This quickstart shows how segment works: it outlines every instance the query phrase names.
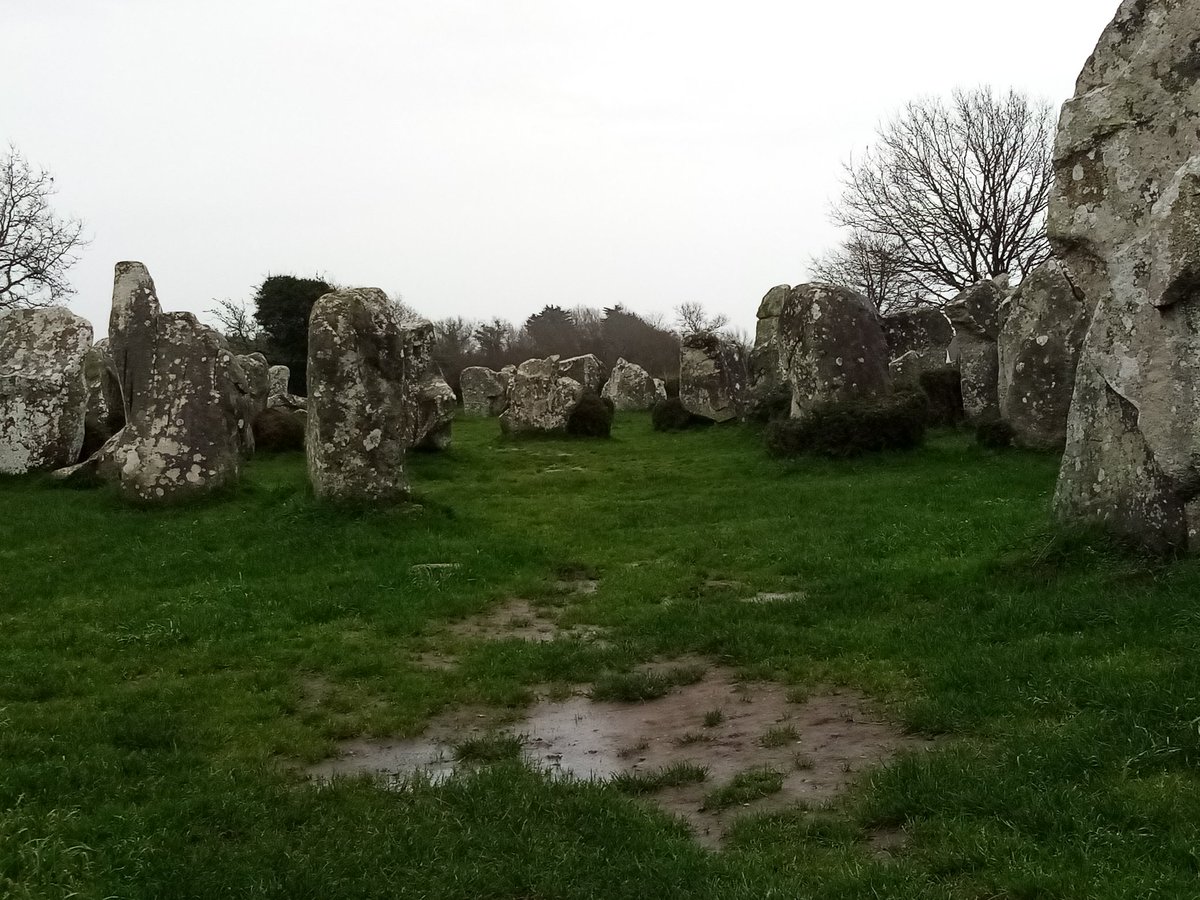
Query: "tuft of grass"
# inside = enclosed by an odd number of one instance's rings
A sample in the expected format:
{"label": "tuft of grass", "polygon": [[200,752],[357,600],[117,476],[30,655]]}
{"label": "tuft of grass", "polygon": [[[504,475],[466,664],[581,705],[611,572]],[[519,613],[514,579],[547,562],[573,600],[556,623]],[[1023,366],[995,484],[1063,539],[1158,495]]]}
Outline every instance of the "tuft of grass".
{"label": "tuft of grass", "polygon": [[708,776],[708,768],[689,762],[680,762],[654,771],[621,773],[612,777],[608,783],[621,793],[628,795],[640,795],[651,794],[665,789],[704,782]]}
{"label": "tuft of grass", "polygon": [[725,713],[720,709],[714,709],[704,713],[703,722],[704,727],[711,728],[719,726],[725,719]]}
{"label": "tuft of grass", "polygon": [[694,745],[700,743],[709,743],[712,739],[710,736],[699,732],[687,732],[672,739],[672,742],[675,746],[682,747]]}
{"label": "tuft of grass", "polygon": [[769,729],[760,737],[759,742],[762,747],[770,749],[777,748],[796,743],[800,740],[800,735],[794,726],[790,725],[776,726]]}
{"label": "tuft of grass", "polygon": [[664,672],[640,670],[623,673],[610,673],[599,678],[594,682],[589,694],[593,700],[619,702],[643,702],[665,696],[672,688],[696,683],[704,677],[707,669],[698,665],[686,665],[672,668]]}
{"label": "tuft of grass", "polygon": [[492,733],[463,740],[453,745],[455,757],[458,761],[484,764],[520,759],[524,743],[519,736],[503,733]]}
{"label": "tuft of grass", "polygon": [[780,791],[783,786],[783,775],[774,769],[756,768],[739,773],[727,783],[706,794],[701,809],[707,811],[719,811],[752,802]]}

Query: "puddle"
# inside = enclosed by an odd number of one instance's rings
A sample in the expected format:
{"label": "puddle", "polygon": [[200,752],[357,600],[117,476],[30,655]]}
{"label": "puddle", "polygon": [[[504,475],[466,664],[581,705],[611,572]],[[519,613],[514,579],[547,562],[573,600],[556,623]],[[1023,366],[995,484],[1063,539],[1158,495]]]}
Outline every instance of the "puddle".
{"label": "puddle", "polygon": [[[522,737],[526,764],[539,770],[584,779],[606,779],[618,774],[648,774],[685,761],[707,768],[704,783],[663,789],[648,799],[689,822],[699,842],[717,848],[732,820],[747,812],[761,812],[799,806],[824,806],[848,787],[862,771],[881,765],[902,751],[930,747],[927,741],[904,734],[872,712],[864,696],[850,690],[835,690],[794,703],[788,701],[786,687],[770,683],[738,683],[731,671],[713,667],[698,683],[676,689],[665,697],[644,703],[595,702],[582,695],[538,702],[521,718],[503,726],[503,731]],[[355,741],[342,745],[340,756],[308,770],[318,780],[340,775],[373,774],[399,785],[416,772],[440,782],[457,770],[452,747],[458,741],[489,733],[502,725],[495,712],[455,713],[435,721],[419,739],[395,741]],[[782,789],[775,794],[721,811],[703,810],[705,795],[749,769],[771,768],[782,776]]]}
{"label": "puddle", "polygon": [[458,637],[473,639],[490,640],[514,639],[538,643],[564,639],[571,639],[588,641],[597,639],[604,632],[600,627],[583,625],[563,626],[559,624],[553,611],[539,608],[522,599],[514,599],[484,614],[450,625],[449,630]]}

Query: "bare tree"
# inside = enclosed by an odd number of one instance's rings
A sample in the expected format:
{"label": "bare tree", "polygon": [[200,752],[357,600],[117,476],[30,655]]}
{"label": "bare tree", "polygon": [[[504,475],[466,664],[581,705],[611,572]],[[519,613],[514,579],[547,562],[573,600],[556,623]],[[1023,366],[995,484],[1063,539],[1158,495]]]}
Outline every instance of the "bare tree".
{"label": "bare tree", "polygon": [[812,259],[809,268],[814,278],[819,281],[850,288],[864,295],[879,311],[890,312],[922,305],[928,301],[919,281],[910,275],[902,259],[899,246],[895,241],[862,232],[854,232],[841,246]]}
{"label": "bare tree", "polygon": [[53,176],[49,172],[31,166],[11,145],[0,163],[0,309],[17,306],[31,306],[62,302],[75,293],[66,278],[66,272],[78,259],[78,252],[87,243],[82,237],[82,224],[79,220],[59,218],[50,208],[49,199],[55,192]]}
{"label": "bare tree", "polygon": [[875,145],[860,162],[847,165],[844,194],[832,212],[835,223],[890,246],[900,267],[928,294],[943,300],[969,285],[1002,274],[1022,277],[1050,256],[1045,230],[1045,215],[1052,178],[1053,113],[1050,106],[1013,91],[1000,95],[984,87],[968,91],[956,91],[948,103],[933,98],[908,104],[903,113],[880,128]]}
{"label": "bare tree", "polygon": [[680,304],[676,309],[676,323],[684,335],[705,332],[717,333],[728,326],[728,316],[719,313],[709,316],[702,303],[690,301]]}
{"label": "bare tree", "polygon": [[217,305],[207,311],[228,341],[232,349],[239,353],[247,353],[263,349],[262,345],[265,337],[263,330],[254,317],[254,311],[244,302],[227,299],[213,302]]}

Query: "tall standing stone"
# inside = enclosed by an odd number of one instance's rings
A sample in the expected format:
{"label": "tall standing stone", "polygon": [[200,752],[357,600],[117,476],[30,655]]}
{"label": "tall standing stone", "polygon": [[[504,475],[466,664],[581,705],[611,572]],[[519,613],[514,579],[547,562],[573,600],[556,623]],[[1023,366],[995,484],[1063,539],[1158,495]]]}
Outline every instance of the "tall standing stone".
{"label": "tall standing stone", "polygon": [[460,387],[462,394],[464,412],[467,416],[480,417],[495,417],[502,414],[507,405],[507,391],[510,378],[487,367],[466,367],[460,374]]}
{"label": "tall standing stone", "polygon": [[650,409],[658,402],[666,399],[665,386],[660,384],[643,368],[622,358],[619,358],[601,392],[601,396],[612,401],[617,410],[632,410],[645,411]]}
{"label": "tall standing stone", "polygon": [[1154,548],[1200,550],[1200,143],[1199,4],[1180,0],[1124,0],[1081,73],[1074,97],[1063,106],[1055,150],[1055,183],[1047,219],[1050,241],[1092,314],[1079,362],[1055,502],[1056,514],[1063,520],[1097,522]]}
{"label": "tall standing stone", "polygon": [[1074,289],[1058,260],[1050,260],[1029,274],[1006,303],[998,341],[999,379],[998,387],[1000,416],[1013,427],[1015,445],[1036,450],[1062,450],[1065,444],[1067,422],[1080,350],[1088,322],[1088,308],[1081,294]]}
{"label": "tall standing stone", "polygon": [[12,309],[0,315],[0,474],[18,474],[61,467],[75,462],[83,445],[88,394],[83,362],[93,341],[90,323],[61,306],[36,309]]}
{"label": "tall standing stone", "polygon": [[409,419],[411,430],[409,447],[425,450],[444,450],[450,446],[452,439],[452,425],[457,405],[457,397],[433,359],[433,346],[435,342],[435,329],[430,321],[422,319],[414,319],[404,322],[405,336],[406,375],[405,386],[410,406]]}
{"label": "tall standing stone", "polygon": [[265,357],[261,352],[236,356],[241,372],[244,376],[244,381],[237,386],[240,400],[239,421],[239,431],[243,452],[248,454],[254,452],[255,444],[253,426],[258,417],[267,407],[270,390],[269,366]]}
{"label": "tall standing stone", "polygon": [[998,392],[999,366],[997,342],[1000,328],[1000,307],[1005,298],[1004,288],[996,280],[988,280],[966,288],[946,307],[946,313],[955,329],[955,351],[960,372],[964,410],[968,420],[975,421],[999,414],[999,396]]}
{"label": "tall standing stone", "polygon": [[779,313],[777,338],[780,370],[792,388],[792,417],[803,418],[816,406],[824,403],[880,398],[892,391],[888,362],[888,350],[879,315],[867,299],[851,290],[827,284],[803,284],[789,290]]}
{"label": "tall standing stone", "polygon": [[325,500],[355,503],[391,503],[405,500],[409,489],[403,461],[412,436],[406,388],[406,334],[402,310],[378,288],[356,288],[327,293],[315,303],[309,320],[307,450],[309,476],[316,495]]}
{"label": "tall standing stone", "polygon": [[682,405],[692,414],[718,423],[732,420],[741,416],[747,401],[748,375],[744,360],[730,342],[711,332],[701,332],[685,336],[681,342],[679,396]]}

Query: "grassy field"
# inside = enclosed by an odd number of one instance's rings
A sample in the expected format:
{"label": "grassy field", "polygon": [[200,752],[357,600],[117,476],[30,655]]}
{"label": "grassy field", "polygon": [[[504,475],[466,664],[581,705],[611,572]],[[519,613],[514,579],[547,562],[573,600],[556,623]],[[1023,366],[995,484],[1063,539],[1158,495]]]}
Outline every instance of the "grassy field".
{"label": "grassy field", "polygon": [[[1200,564],[1139,559],[1085,537],[1055,535],[1045,527],[1057,461],[1040,455],[977,450],[964,435],[938,434],[916,453],[835,463],[768,459],[755,432],[734,427],[672,435],[652,433],[647,416],[624,415],[609,441],[500,442],[495,421],[459,423],[451,453],[410,458],[419,506],[389,512],[338,512],[313,503],[300,456],[253,461],[239,490],[197,508],[153,512],[122,507],[106,490],[72,491],[33,477],[0,482],[0,897],[854,898],[1200,897]],[[871,696],[910,732],[939,737],[936,749],[876,770],[832,809],[743,818],[720,853],[699,848],[681,824],[610,785],[546,781],[510,760],[441,785],[389,793],[360,778],[318,788],[301,771],[351,736],[417,734],[436,713],[461,704],[526,705],[534,685],[585,683],[686,653],[792,686],[851,685]],[[584,577],[599,580],[597,592],[571,599],[567,620],[610,629],[606,643],[454,640],[443,626],[517,598],[562,602],[554,583]],[[905,850],[888,860],[869,853],[870,830],[898,826],[909,836]],[[747,605],[733,581],[760,592],[803,591],[804,603]],[[444,671],[419,663],[428,652],[453,652],[462,663]]]}

